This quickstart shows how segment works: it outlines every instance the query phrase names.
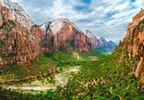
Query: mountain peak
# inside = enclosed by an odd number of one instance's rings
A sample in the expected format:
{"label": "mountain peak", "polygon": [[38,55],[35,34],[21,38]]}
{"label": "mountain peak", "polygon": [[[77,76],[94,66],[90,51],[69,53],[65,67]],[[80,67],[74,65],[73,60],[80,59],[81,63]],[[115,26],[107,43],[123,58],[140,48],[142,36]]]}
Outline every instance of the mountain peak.
{"label": "mountain peak", "polygon": [[[33,23],[31,19],[28,15],[24,10],[18,3],[12,2],[9,0],[0,0],[0,8],[4,10],[1,10],[6,13],[8,13],[4,15],[4,18],[8,20],[12,20],[16,22],[20,23],[21,26],[26,27],[30,29],[32,27]],[[6,10],[8,11],[5,11]]]}
{"label": "mountain peak", "polygon": [[116,46],[116,44],[112,41],[105,41],[107,40],[103,37],[102,37],[98,39],[97,38],[95,35],[93,35],[91,31],[87,30],[86,29],[85,33],[88,37],[90,41],[92,48],[96,48],[98,51],[107,52],[111,52]]}
{"label": "mountain peak", "polygon": [[59,18],[51,22],[49,28],[50,26],[51,31],[55,34],[56,34],[60,31],[63,26],[64,28],[64,25],[68,24],[66,23],[71,23],[69,19],[63,18]]}
{"label": "mountain peak", "polygon": [[[69,26],[75,27],[74,28],[78,31],[84,33],[80,30],[82,29],[79,29],[77,25],[75,25],[72,21],[67,18],[60,18],[56,19],[52,21],[47,22],[41,25],[40,26],[41,29],[47,33],[48,29],[49,30],[54,34],[57,35],[55,34],[59,33],[62,28],[69,24]],[[72,32],[72,27],[71,30]]]}
{"label": "mountain peak", "polygon": [[52,52],[56,50],[62,50],[67,51],[71,48],[72,49],[74,49],[78,51],[89,51],[90,48],[89,41],[88,37],[72,22],[69,19],[65,18],[59,18],[50,22],[48,22],[38,27],[33,27],[33,33],[39,34],[37,35],[41,37],[42,37],[41,40],[42,41],[41,44],[44,49],[47,48],[48,52]]}
{"label": "mountain peak", "polygon": [[105,41],[106,41],[104,37],[100,37],[100,40]]}
{"label": "mountain peak", "polygon": [[85,34],[90,38],[94,37],[93,36],[92,32],[89,30],[85,30]]}
{"label": "mountain peak", "polygon": [[67,23],[68,22],[72,22],[67,18],[58,18],[52,21],[53,22],[57,21],[62,22],[60,21]]}
{"label": "mountain peak", "polygon": [[103,44],[107,42],[105,38],[104,37],[100,37],[100,39],[99,39],[101,42]]}

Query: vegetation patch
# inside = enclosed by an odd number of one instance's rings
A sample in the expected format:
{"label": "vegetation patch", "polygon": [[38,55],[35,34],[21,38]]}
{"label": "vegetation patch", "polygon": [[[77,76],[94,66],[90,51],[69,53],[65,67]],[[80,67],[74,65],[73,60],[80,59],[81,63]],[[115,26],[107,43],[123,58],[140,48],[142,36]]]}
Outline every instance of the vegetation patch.
{"label": "vegetation patch", "polygon": [[[54,89],[50,89],[46,91],[39,93],[34,94],[30,94],[23,92],[19,92],[11,90],[6,90],[2,88],[1,89],[0,91],[3,93],[7,93],[7,95],[1,94],[2,96],[0,97],[5,98],[3,97],[8,98],[13,92],[13,98],[16,100],[15,98],[18,98],[17,95],[21,95],[26,98],[28,99],[35,98],[35,100],[42,100],[40,99],[47,100],[47,99],[54,100],[59,100],[64,99],[73,100],[108,100],[106,99],[115,100],[123,99],[125,100],[129,100],[133,99],[138,100],[143,99],[144,95],[143,96],[143,92],[138,89],[139,81],[139,79],[135,78],[135,77],[132,72],[133,68],[129,65],[131,65],[135,66],[139,58],[135,57],[130,61],[128,61],[124,60],[123,62],[119,63],[117,57],[120,56],[121,49],[122,48],[118,49],[119,53],[117,52],[114,56],[113,54],[109,55],[100,55],[100,56],[89,53],[78,53],[80,57],[80,59],[74,59],[72,53],[55,52],[54,56],[49,54],[43,56],[40,59],[44,63],[39,62],[39,60],[38,61],[33,63],[33,67],[39,64],[39,66],[49,65],[51,64],[46,64],[51,62],[53,64],[57,67],[58,73],[62,73],[66,70],[68,71],[75,66],[81,66],[80,71],[75,74],[71,73],[69,77],[70,77],[68,83],[64,87],[60,86],[57,86],[57,88],[53,90]],[[47,82],[54,84],[57,82],[53,76],[46,78],[40,78],[41,82],[43,81],[44,85]],[[128,56],[125,56],[125,60],[126,58]],[[60,57],[63,56],[63,58]],[[49,62],[46,61],[49,60]],[[92,59],[95,58],[94,60]]]}

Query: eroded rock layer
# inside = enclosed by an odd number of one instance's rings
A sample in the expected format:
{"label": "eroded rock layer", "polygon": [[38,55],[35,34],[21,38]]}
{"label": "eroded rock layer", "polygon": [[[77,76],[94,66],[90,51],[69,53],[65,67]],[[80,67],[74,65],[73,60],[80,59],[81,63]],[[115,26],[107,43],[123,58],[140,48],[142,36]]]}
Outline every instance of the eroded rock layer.
{"label": "eroded rock layer", "polygon": [[138,59],[138,61],[137,66],[132,66],[134,67],[133,69],[136,77],[140,77],[141,81],[140,82],[140,88],[143,89],[144,87],[144,12],[142,9],[142,11],[137,14],[137,15],[133,17],[133,21],[128,25],[127,34],[125,38],[123,40],[119,45],[118,48],[124,47],[122,49],[121,56],[122,54],[121,58],[121,62],[126,56],[126,55],[130,58],[127,60],[130,60],[135,57],[139,58]]}
{"label": "eroded rock layer", "polygon": [[59,19],[55,20],[51,22],[44,24],[38,27],[38,26],[33,27],[32,30],[33,33],[38,35],[41,39],[40,45],[43,51],[47,52],[51,52],[59,50],[66,51],[71,51],[73,49],[79,51],[90,51],[88,50],[92,47],[90,47],[90,42],[88,37],[75,25],[69,20],[67,19]]}
{"label": "eroded rock layer", "polygon": [[[2,66],[8,64],[14,64],[21,65],[25,66],[30,64],[32,61],[36,59],[39,54],[39,42],[37,38],[32,34],[31,34],[29,29],[30,27],[31,26],[30,24],[26,22],[26,20],[21,19],[24,22],[20,21],[20,19],[21,18],[17,18],[18,16],[18,14],[15,12],[14,11],[19,9],[14,8],[13,10],[13,4],[8,0],[3,0],[1,1],[0,2],[0,66]],[[19,15],[19,17],[24,15],[20,14]],[[30,26],[27,26],[27,24],[29,24]],[[24,26],[26,25],[27,27]],[[16,5],[15,7],[17,7]],[[22,18],[24,17],[20,17]],[[24,18],[25,19],[25,16]]]}

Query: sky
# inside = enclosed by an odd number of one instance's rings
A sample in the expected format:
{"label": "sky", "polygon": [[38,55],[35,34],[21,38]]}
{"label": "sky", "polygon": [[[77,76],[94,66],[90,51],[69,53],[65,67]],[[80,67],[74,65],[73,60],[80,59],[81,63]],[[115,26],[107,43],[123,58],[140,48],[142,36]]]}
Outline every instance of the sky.
{"label": "sky", "polygon": [[29,15],[36,24],[42,24],[46,22],[54,20],[58,18],[67,18],[69,19],[77,25],[80,29],[84,31],[88,29],[89,30],[95,35],[98,37],[103,37],[107,39],[108,40],[112,40],[117,43],[124,38],[127,28],[128,24],[132,21],[132,17],[138,13],[141,9],[142,8],[144,8],[144,0],[11,0],[18,3],[19,3],[23,8]]}

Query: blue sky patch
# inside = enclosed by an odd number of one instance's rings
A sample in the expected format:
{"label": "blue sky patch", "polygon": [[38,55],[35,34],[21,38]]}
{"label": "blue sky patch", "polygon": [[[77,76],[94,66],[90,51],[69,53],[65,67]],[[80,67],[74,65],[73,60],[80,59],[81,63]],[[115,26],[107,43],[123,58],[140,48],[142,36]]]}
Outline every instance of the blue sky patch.
{"label": "blue sky patch", "polygon": [[131,2],[135,2],[137,0],[130,0]]}
{"label": "blue sky patch", "polygon": [[90,4],[92,0],[81,0],[83,3]]}
{"label": "blue sky patch", "polygon": [[65,17],[69,19],[77,25],[80,29],[84,31],[88,29],[89,30],[98,37],[104,37],[107,39],[113,40],[113,41],[117,42],[122,39],[126,35],[127,25],[132,21],[132,17],[138,13],[141,9],[142,8],[144,8],[144,0],[12,0],[10,1],[18,2],[30,16],[33,21],[37,24],[41,24],[50,21],[54,20],[58,18],[65,18]]}

